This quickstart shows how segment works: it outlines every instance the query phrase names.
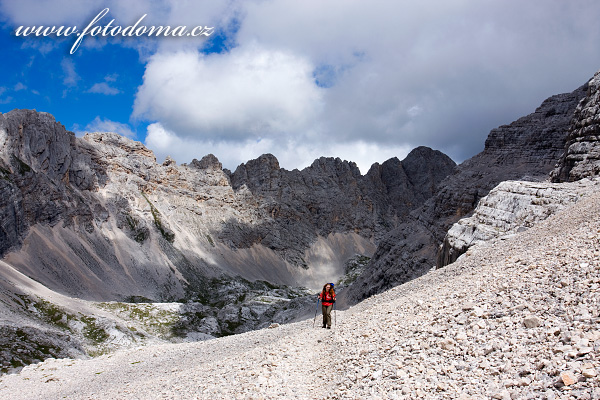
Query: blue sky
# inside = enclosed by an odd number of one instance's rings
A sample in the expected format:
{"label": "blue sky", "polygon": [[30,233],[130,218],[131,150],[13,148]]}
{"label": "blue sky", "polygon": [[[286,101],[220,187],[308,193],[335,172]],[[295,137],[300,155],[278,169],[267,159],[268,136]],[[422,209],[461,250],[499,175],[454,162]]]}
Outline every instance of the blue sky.
{"label": "blue sky", "polygon": [[[356,162],[364,174],[371,164],[396,156],[402,159],[414,146],[425,145],[443,151],[459,162],[481,151],[489,130],[532,112],[548,96],[576,89],[600,69],[600,27],[595,20],[600,13],[600,1],[586,0],[576,2],[556,0],[489,0],[363,1],[341,0],[155,1],[29,0],[15,1],[1,0],[0,5],[0,45],[4,53],[0,65],[0,113],[23,107],[48,112],[80,137],[85,131],[115,131],[139,141],[154,151],[160,163],[168,154],[180,164],[213,152],[229,170],[266,152],[274,154],[286,169],[307,167],[318,156],[333,156]],[[69,54],[76,37],[56,38],[15,37],[18,26],[77,26],[80,30],[107,6],[111,11],[96,25],[132,25],[145,14],[144,25],[214,26],[211,37],[151,38],[85,37],[78,50]]]}
{"label": "blue sky", "polygon": [[[128,136],[143,140],[147,121],[130,121],[133,99],[138,86],[142,84],[144,66],[136,50],[115,45],[110,43],[100,48],[83,51],[72,56],[68,53],[72,40],[64,40],[60,43],[54,43],[57,39],[24,39],[15,37],[11,28],[4,26],[0,34],[0,44],[4,53],[10,55],[0,67],[3,91],[0,98],[0,108],[5,112],[15,108],[29,108],[51,113],[71,131],[81,131],[95,120],[121,122],[129,132]],[[26,46],[44,46],[57,46],[48,52]]]}

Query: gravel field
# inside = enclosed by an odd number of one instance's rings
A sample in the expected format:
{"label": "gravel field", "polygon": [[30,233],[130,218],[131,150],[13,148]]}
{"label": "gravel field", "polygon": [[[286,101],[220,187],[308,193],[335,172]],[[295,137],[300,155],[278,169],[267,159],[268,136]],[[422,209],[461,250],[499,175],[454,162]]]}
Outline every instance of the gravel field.
{"label": "gravel field", "polygon": [[311,320],[199,343],[152,346],[123,351],[89,360],[50,360],[24,368],[19,374],[2,376],[0,380],[0,399],[291,399],[600,399],[600,306],[600,194],[594,193],[523,233],[474,247],[453,264],[369,299],[343,312],[337,310],[336,323],[332,330],[322,329]]}

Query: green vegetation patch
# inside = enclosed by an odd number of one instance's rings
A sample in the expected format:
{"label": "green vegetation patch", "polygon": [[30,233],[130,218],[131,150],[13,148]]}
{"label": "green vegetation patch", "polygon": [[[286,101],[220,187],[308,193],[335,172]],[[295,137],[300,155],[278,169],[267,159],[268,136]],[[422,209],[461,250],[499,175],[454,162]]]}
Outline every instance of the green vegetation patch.
{"label": "green vegetation patch", "polygon": [[212,247],[215,247],[215,244],[211,236],[212,235],[207,234],[206,236],[208,241]]}
{"label": "green vegetation patch", "polygon": [[126,220],[130,229],[134,234],[133,238],[137,243],[142,243],[149,237],[149,233],[147,230],[140,227],[139,220],[127,214]]}
{"label": "green vegetation patch", "polygon": [[[120,317],[129,321],[138,323],[147,331],[167,339],[172,335],[172,328],[180,318],[180,314],[176,312],[158,307],[150,303],[136,303],[114,302],[105,302],[97,304],[99,307],[114,313]],[[137,332],[136,328],[128,325],[128,329],[132,332]]]}
{"label": "green vegetation patch", "polygon": [[58,327],[65,330],[69,330],[68,322],[69,318],[73,319],[73,316],[69,314],[59,307],[52,303],[42,299],[33,304],[42,315],[45,321]]}
{"label": "green vegetation patch", "polygon": [[106,341],[110,337],[103,328],[97,325],[95,318],[81,315],[80,320],[86,325],[83,329],[83,333],[84,337],[90,340],[96,344],[100,344]]}
{"label": "green vegetation patch", "polygon": [[363,271],[370,261],[370,257],[362,255],[357,255],[347,261],[345,268],[345,274],[337,283],[337,285],[342,286],[347,286],[354,282]]}

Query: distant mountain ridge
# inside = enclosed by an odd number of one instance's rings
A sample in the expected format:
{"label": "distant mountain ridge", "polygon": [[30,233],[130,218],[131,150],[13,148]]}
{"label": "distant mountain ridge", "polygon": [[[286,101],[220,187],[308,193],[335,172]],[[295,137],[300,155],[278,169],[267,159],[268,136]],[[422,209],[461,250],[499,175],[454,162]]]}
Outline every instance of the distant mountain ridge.
{"label": "distant mountain ridge", "polygon": [[323,280],[342,275],[344,263],[355,254],[371,255],[378,240],[434,193],[439,182],[455,169],[455,163],[442,153],[425,147],[413,150],[403,162],[395,158],[376,165],[363,177],[354,163],[323,157],[301,171],[281,169],[275,156],[264,155],[239,166],[233,173],[224,169],[213,154],[180,166],[169,158],[159,166],[153,153],[141,144],[112,133],[94,133],[78,139],[48,114],[25,110],[15,110],[0,116],[0,186],[2,222],[0,233],[0,253],[11,266],[62,293],[95,300],[119,300],[132,296],[161,300],[181,299],[204,288],[205,279],[223,274],[296,286],[316,286]]}

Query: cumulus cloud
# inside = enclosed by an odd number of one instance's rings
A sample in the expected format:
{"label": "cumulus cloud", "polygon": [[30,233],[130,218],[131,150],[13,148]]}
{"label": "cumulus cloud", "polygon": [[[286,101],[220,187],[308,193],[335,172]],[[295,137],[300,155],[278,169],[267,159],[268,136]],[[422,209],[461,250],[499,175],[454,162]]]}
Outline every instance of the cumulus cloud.
{"label": "cumulus cloud", "polygon": [[135,138],[136,135],[129,126],[129,125],[96,116],[96,118],[88,124],[85,127],[81,132],[75,132],[81,134],[84,132],[113,132],[129,138]]}
{"label": "cumulus cloud", "polygon": [[182,136],[200,137],[205,140],[220,140],[224,141],[283,137],[302,133],[312,129],[322,109],[322,89],[315,85],[312,75],[313,66],[308,60],[287,51],[266,49],[255,44],[233,49],[230,53],[205,55],[195,52],[180,52],[154,55],[146,67],[143,85],[139,88],[134,105],[133,117],[160,121],[162,125]]}
{"label": "cumulus cloud", "polygon": [[[229,168],[256,156],[258,152],[273,152],[285,168],[304,167],[321,155],[340,156],[366,165],[395,155],[401,158],[410,149],[423,144],[440,150],[459,162],[481,151],[489,130],[532,112],[547,96],[572,90],[586,81],[600,66],[600,25],[596,21],[600,6],[596,0],[566,2],[561,0],[501,1],[459,0],[428,0],[417,2],[374,0],[367,2],[336,0],[211,1],[183,2],[173,0],[129,2],[110,0],[105,3],[119,23],[128,24],[148,13],[147,24],[215,25],[219,39],[226,42],[221,53],[203,54],[205,47],[215,42],[184,39],[152,41],[121,41],[119,45],[137,47],[147,68],[135,97],[132,118],[150,123],[145,142],[159,154],[168,152],[182,163],[212,151]],[[56,0],[52,9],[37,7],[34,0],[0,3],[0,11],[13,23],[83,23],[98,12],[92,0],[83,0],[74,5],[66,0]],[[74,66],[63,61],[64,83],[68,88],[78,84]],[[114,86],[107,79],[94,90],[108,94]]]}

